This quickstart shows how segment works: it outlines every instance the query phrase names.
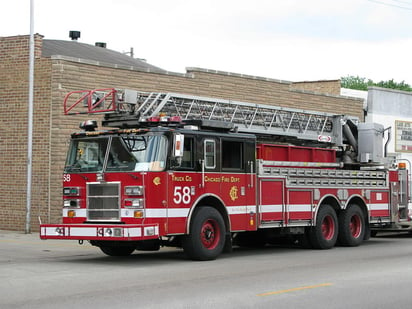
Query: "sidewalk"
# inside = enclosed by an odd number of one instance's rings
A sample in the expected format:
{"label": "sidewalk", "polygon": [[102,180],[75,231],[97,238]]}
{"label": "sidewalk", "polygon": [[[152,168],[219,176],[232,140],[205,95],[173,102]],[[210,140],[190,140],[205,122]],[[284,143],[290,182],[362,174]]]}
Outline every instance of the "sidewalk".
{"label": "sidewalk", "polygon": [[16,250],[18,253],[21,250],[26,250],[27,255],[27,249],[31,249],[37,251],[52,251],[59,250],[57,251],[66,250],[74,250],[72,251],[88,249],[99,253],[98,248],[92,246],[86,241],[81,245],[78,244],[78,241],[74,240],[41,240],[39,236],[39,232],[35,232],[28,234],[23,233],[25,232],[18,231],[0,230],[0,246],[4,249]]}
{"label": "sidewalk", "polygon": [[39,237],[39,232],[33,232],[29,234],[27,234],[22,231],[16,231],[4,230],[0,229],[0,238],[7,237],[16,238],[20,238],[24,237],[28,238],[33,237]]}

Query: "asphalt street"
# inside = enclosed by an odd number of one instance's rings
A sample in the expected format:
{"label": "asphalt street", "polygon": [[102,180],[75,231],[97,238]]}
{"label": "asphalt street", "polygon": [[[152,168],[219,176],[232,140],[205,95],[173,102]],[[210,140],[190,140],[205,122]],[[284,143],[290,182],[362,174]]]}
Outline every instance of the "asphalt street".
{"label": "asphalt street", "polygon": [[232,253],[223,255],[215,261],[194,262],[186,258],[181,249],[164,248],[157,252],[136,252],[131,256],[124,258],[109,257],[87,243],[80,245],[74,241],[41,241],[36,234],[23,234],[14,232],[0,231],[0,308],[196,308],[397,308],[411,308],[410,287],[412,283],[412,236],[395,234],[373,238],[361,246],[353,248],[337,247],[330,250],[310,250],[287,245],[271,246],[259,249],[235,248]]}

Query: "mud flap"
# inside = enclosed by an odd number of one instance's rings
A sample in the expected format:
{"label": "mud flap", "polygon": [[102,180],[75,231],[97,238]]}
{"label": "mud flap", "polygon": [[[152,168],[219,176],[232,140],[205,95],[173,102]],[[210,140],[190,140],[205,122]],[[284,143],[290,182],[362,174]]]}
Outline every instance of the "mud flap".
{"label": "mud flap", "polygon": [[232,236],[230,232],[227,232],[225,236],[225,244],[223,250],[224,253],[231,253],[233,251],[232,242]]}

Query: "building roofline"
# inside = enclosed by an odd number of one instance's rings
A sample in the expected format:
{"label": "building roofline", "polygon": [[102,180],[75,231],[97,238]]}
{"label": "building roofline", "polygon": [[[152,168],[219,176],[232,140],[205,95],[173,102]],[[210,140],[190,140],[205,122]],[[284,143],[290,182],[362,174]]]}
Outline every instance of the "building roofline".
{"label": "building roofline", "polygon": [[209,69],[194,67],[186,67],[186,70],[188,73],[193,72],[199,72],[208,73],[227,76],[244,78],[257,80],[273,82],[285,84],[289,84],[287,85],[293,84],[293,82],[284,80],[277,79],[258,76],[250,75],[239,73],[230,72],[217,70]]}
{"label": "building roofline", "polygon": [[368,87],[368,91],[370,90],[374,90],[386,92],[398,93],[401,94],[412,95],[412,92],[410,91],[401,90],[397,89],[387,88],[375,86],[370,86]]}
{"label": "building roofline", "polygon": [[133,66],[116,64],[109,63],[93,60],[80,58],[72,57],[61,55],[52,55],[49,59],[56,60],[60,60],[78,63],[97,66],[117,69],[121,69],[149,73],[169,75],[184,77],[188,77],[187,74],[168,71],[162,70],[163,71],[155,70],[148,68],[141,68]]}

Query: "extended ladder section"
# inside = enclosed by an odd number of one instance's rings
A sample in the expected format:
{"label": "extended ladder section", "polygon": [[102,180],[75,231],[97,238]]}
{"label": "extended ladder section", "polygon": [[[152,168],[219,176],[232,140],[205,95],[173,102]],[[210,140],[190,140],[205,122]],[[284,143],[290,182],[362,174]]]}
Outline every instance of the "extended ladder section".
{"label": "extended ladder section", "polygon": [[[104,89],[100,90],[71,92],[66,97],[64,102],[65,114],[96,113],[106,113],[103,125],[124,128],[141,126],[144,120],[162,115],[173,116],[179,116],[183,121],[197,119],[219,121],[233,124],[233,128],[239,132],[290,137],[304,140],[328,143],[340,146],[343,145],[343,126],[349,123],[351,127],[356,126],[358,120],[354,117],[350,118],[340,115],[286,108],[275,106],[258,104],[172,93],[150,93],[131,90]],[[83,107],[83,111],[78,111],[79,107]]]}

